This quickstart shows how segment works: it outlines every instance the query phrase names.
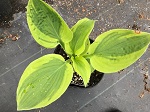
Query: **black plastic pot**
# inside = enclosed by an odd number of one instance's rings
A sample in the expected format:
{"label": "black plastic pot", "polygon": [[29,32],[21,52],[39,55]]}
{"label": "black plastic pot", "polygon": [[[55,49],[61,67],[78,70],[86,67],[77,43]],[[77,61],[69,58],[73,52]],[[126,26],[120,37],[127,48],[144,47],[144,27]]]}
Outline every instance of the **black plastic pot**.
{"label": "black plastic pot", "polygon": [[[96,85],[100,82],[103,77],[104,73],[100,72],[96,70],[94,70],[91,74],[90,80],[86,88],[92,87]],[[81,76],[80,76],[75,72],[74,72],[72,80],[70,84],[70,86],[73,86],[84,87],[84,84]],[[55,48],[54,52],[55,54],[59,54],[64,57],[65,60],[69,59],[69,55],[68,57],[66,53],[60,45],[59,45]],[[90,39],[90,43],[93,43],[93,40]]]}

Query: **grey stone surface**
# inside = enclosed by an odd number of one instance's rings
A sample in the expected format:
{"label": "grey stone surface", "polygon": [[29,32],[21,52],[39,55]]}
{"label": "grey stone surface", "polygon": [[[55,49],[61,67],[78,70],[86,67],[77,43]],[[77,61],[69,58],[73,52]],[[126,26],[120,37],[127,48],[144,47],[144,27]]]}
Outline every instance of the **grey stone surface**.
{"label": "grey stone surface", "polygon": [[[31,110],[31,112],[105,112],[110,108],[117,108],[124,112],[150,112],[150,94],[146,92],[143,98],[138,97],[144,89],[143,76],[144,73],[149,73],[150,67],[150,47],[143,56],[135,63],[120,73],[106,74],[102,80],[96,87],[90,88],[85,89],[76,87],[69,87],[67,91],[63,94],[61,98],[47,107],[41,109]],[[54,4],[52,5],[62,16],[66,20],[70,27],[76,22],[80,19],[86,17],[97,20],[95,27],[90,37],[94,39],[96,38],[96,36],[103,32],[113,28],[131,28],[135,23],[139,26],[142,31],[146,31],[150,32],[150,6],[149,8],[150,0],[123,0],[124,2],[120,4],[117,0],[54,0]],[[28,64],[35,59],[45,54],[52,53],[54,49],[45,49],[38,45],[33,39],[29,31],[27,26],[25,13],[21,13],[14,14],[14,19],[10,28],[1,28],[0,33],[7,32],[11,34],[17,34],[21,37],[16,41],[12,41],[11,39],[7,38],[6,42],[0,46],[0,112],[17,112],[16,107],[16,93],[17,85],[22,73]],[[24,5],[27,1],[20,0]]]}

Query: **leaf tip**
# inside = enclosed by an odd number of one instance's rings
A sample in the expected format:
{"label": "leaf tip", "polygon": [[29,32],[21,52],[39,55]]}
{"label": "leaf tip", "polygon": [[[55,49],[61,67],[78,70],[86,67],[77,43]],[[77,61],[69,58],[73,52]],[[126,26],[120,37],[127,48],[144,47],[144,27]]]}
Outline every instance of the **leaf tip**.
{"label": "leaf tip", "polygon": [[85,89],[88,85],[87,83],[85,84],[84,82],[84,85]]}
{"label": "leaf tip", "polygon": [[22,111],[24,109],[20,108],[20,107],[17,103],[17,111]]}
{"label": "leaf tip", "polygon": [[22,111],[23,110],[20,105],[18,99],[17,100],[17,111]]}
{"label": "leaf tip", "polygon": [[85,89],[88,85],[90,79],[87,81],[83,80],[84,84]]}

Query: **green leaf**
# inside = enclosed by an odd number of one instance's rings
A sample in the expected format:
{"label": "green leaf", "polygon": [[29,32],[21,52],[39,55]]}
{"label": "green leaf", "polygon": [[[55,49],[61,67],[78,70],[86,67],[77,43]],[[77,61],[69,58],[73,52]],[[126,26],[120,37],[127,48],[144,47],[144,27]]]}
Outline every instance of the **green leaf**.
{"label": "green leaf", "polygon": [[90,47],[90,42],[89,38],[88,38],[85,43],[85,47],[84,51],[79,55],[83,55],[81,56],[86,55],[87,55],[89,47]]}
{"label": "green leaf", "polygon": [[115,29],[106,32],[98,36],[98,37],[95,41],[90,47],[89,54],[90,52],[91,58],[90,60],[92,65],[96,70],[106,73],[109,73],[116,72],[125,68],[129,66],[134,63],[137,59],[139,59],[146,50],[149,44],[150,40],[150,34],[145,32],[142,32],[139,34],[132,30],[122,29]]}
{"label": "green leaf", "polygon": [[72,30],[73,34],[73,39],[72,39],[67,47],[68,48],[70,47],[71,50],[65,49],[70,52],[68,53],[71,54],[79,55],[84,52],[86,48],[86,44],[85,43],[87,42],[87,38],[88,39],[91,32],[94,26],[95,21],[93,20],[87,19],[89,18],[85,18],[81,20],[80,20],[73,26],[71,30]]}
{"label": "green leaf", "polygon": [[36,41],[38,43],[43,46],[47,48],[53,48],[60,43],[65,43],[70,42],[73,37],[73,33],[72,32],[67,25],[60,15],[50,6],[43,1],[41,0],[29,0],[27,7],[27,20],[29,28],[31,32],[31,33]]}
{"label": "green leaf", "polygon": [[74,57],[76,58],[72,57],[71,59],[73,63],[74,70],[81,76],[84,82],[85,87],[86,87],[89,81],[91,73],[91,68],[89,64],[85,58],[81,57]]}
{"label": "green leaf", "polygon": [[[90,66],[91,70],[91,75],[93,73],[95,69],[94,69],[92,65],[91,66],[90,58],[88,58],[86,59]],[[84,58],[85,58],[85,57],[84,56]]]}
{"label": "green leaf", "polygon": [[20,110],[27,110],[39,108],[44,107],[48,105],[56,100],[65,92],[69,85],[72,79],[73,73],[73,69],[71,65],[69,63],[65,62],[64,58],[62,56],[55,54],[49,54],[37,59],[28,65],[28,66],[25,70],[19,82],[19,84],[17,90],[17,109]]}

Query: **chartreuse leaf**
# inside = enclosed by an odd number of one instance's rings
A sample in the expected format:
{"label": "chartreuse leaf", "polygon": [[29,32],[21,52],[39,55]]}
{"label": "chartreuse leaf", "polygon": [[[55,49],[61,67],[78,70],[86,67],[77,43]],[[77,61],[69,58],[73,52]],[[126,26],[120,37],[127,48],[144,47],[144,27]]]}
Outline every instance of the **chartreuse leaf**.
{"label": "chartreuse leaf", "polygon": [[142,32],[138,34],[134,31],[133,30],[121,29],[115,29],[106,32],[98,36],[94,43],[90,46],[90,48],[89,52],[91,56],[91,57],[90,61],[92,65],[96,70],[106,73],[116,72],[129,66],[142,56],[141,55],[146,51],[146,50],[150,42],[150,34],[145,32]]}
{"label": "chartreuse leaf", "polygon": [[41,0],[29,0],[27,7],[27,20],[29,28],[31,32],[31,33],[36,41],[38,43],[43,46],[47,48],[53,48],[60,43],[66,43],[70,42],[73,36],[73,34],[72,32],[67,25],[60,15],[50,6],[43,1]]}
{"label": "chartreuse leaf", "polygon": [[71,59],[73,63],[74,70],[81,76],[84,82],[85,87],[86,87],[89,81],[91,73],[91,68],[89,64],[86,59],[80,56],[81,57],[74,57],[76,58],[72,57]]}
{"label": "chartreuse leaf", "polygon": [[84,56],[82,55],[87,54],[90,44],[90,42],[89,38],[88,38],[85,43],[85,48],[84,50],[80,55]]}
{"label": "chartreuse leaf", "polygon": [[55,54],[48,54],[50,55],[46,55],[34,61],[28,65],[28,66],[25,70],[20,80],[17,90],[17,109],[20,110],[27,110],[44,107],[48,105],[56,100],[65,92],[69,85],[72,79],[73,74],[73,70],[71,65],[64,60],[62,56]]}
{"label": "chartreuse leaf", "polygon": [[[72,27],[71,31],[72,29],[73,34],[73,38],[70,42],[68,46],[66,47],[66,51],[70,51],[67,53],[71,54],[80,55],[86,48],[86,44],[84,43],[86,43],[90,33],[91,33],[92,30],[94,26],[95,21],[93,20],[87,19],[89,18],[85,18],[80,20]],[[71,50],[67,50],[69,49],[69,46]]]}
{"label": "chartreuse leaf", "polygon": [[91,69],[91,73],[93,73],[95,69],[93,67],[90,62],[90,58],[88,58],[86,59],[89,64]]}

